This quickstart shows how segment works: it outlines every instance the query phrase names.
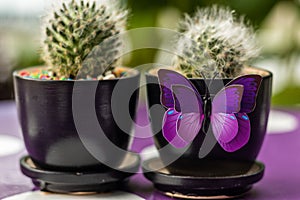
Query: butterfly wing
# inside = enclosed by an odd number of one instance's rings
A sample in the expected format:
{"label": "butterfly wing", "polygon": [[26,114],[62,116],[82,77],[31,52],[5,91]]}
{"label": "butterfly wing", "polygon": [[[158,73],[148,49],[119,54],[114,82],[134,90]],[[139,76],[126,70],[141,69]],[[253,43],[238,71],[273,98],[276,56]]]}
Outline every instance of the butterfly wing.
{"label": "butterfly wing", "polygon": [[203,114],[202,117],[200,113],[185,113],[180,116],[177,125],[177,132],[179,136],[189,143],[194,140],[194,139],[199,132],[201,128],[201,126],[203,119]]}
{"label": "butterfly wing", "polygon": [[203,114],[202,105],[203,107],[202,101],[198,93],[190,88],[183,85],[173,85],[172,88],[174,99],[176,99],[175,104],[175,110],[179,109],[181,111],[181,115],[178,120],[177,127],[177,132],[179,136],[189,143],[190,142],[194,139],[199,132],[201,128],[203,119]]}
{"label": "butterfly wing", "polygon": [[183,85],[192,89],[195,91],[197,91],[193,84],[186,78],[182,75],[174,71],[165,69],[160,69],[158,72],[158,77],[161,93],[161,104],[165,106],[167,108],[174,108],[174,101],[172,91],[172,85],[176,84],[179,85]]}
{"label": "butterfly wing", "polygon": [[256,99],[260,85],[261,85],[262,77],[259,75],[254,75],[245,75],[237,78],[228,83],[226,86],[235,85],[242,85],[244,88],[243,97],[242,97],[240,113],[249,113],[253,111],[256,105]]}
{"label": "butterfly wing", "polygon": [[183,85],[178,85],[176,84],[172,86],[173,99],[174,98],[175,99],[174,104],[174,108],[178,111],[182,112],[183,113],[198,113],[203,114],[203,103],[201,98],[198,92],[188,87]]}
{"label": "butterfly wing", "polygon": [[177,148],[182,148],[187,146],[195,137],[198,133],[201,127],[203,117],[201,118],[203,113],[202,108],[203,105],[202,100],[199,94],[194,86],[190,81],[180,74],[174,71],[163,69],[159,69],[158,74],[161,92],[161,102],[165,107],[169,108],[166,112],[164,118],[162,132],[163,130],[163,135],[170,144]]}
{"label": "butterfly wing", "polygon": [[[227,124],[223,131],[217,130],[218,128],[214,128],[214,126],[221,126],[213,122],[213,127],[215,136],[220,138],[217,139],[220,145],[225,151],[229,152],[233,152],[243,147],[249,141],[251,129],[250,121],[246,113],[249,113],[253,111],[256,105],[256,101],[257,95],[262,79],[262,77],[258,75],[246,75],[237,78],[228,83],[225,88],[229,87],[233,85],[239,85],[243,86],[243,93],[242,97],[240,101],[240,108],[238,112],[235,112],[239,109],[234,110],[231,101],[225,103],[227,106],[225,107],[229,112],[236,113],[234,116],[230,113],[230,118],[236,118],[237,125],[229,122],[229,120],[224,119],[224,124]],[[213,114],[216,115],[212,118],[220,118],[219,114]],[[219,96],[219,100],[216,100],[216,105],[219,105],[220,98]]]}
{"label": "butterfly wing", "polygon": [[238,134],[239,127],[238,120],[234,114],[240,111],[241,102],[243,94],[243,85],[231,85],[222,89],[215,97],[212,103],[212,112],[211,119],[212,129],[216,139],[225,151],[229,150],[226,145],[234,139]]}
{"label": "butterfly wing", "polygon": [[177,148],[182,148],[188,145],[188,142],[186,141],[178,135],[177,128],[178,121],[181,115],[181,113],[172,108],[170,108],[165,112],[163,120],[163,125],[162,132],[165,139],[173,146]]}
{"label": "butterfly wing", "polygon": [[221,140],[221,139],[218,141],[219,143],[225,151],[229,152],[233,152],[240,149],[241,148],[248,143],[250,136],[251,129],[250,122],[250,121],[246,113],[237,113],[239,114],[235,114],[238,123],[238,127],[236,136],[229,141]]}
{"label": "butterfly wing", "polygon": [[218,142],[225,143],[229,142],[237,135],[238,131],[238,122],[235,116],[235,114],[215,113],[213,113],[211,117],[211,122],[214,135]]}
{"label": "butterfly wing", "polygon": [[231,85],[224,88],[219,92],[216,95],[213,100],[212,105],[212,113],[225,113],[230,114],[239,112],[241,107],[241,99],[242,101],[244,87],[241,85]]}

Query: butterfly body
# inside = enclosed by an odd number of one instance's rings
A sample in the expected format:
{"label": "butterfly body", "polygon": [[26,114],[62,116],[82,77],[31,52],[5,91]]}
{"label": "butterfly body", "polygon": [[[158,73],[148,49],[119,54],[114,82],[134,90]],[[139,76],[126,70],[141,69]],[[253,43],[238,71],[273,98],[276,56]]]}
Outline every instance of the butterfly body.
{"label": "butterfly body", "polygon": [[180,74],[174,71],[160,69],[158,74],[161,90],[161,102],[167,109],[164,117],[162,131],[165,138],[171,145],[177,148],[183,148],[190,144],[198,134],[202,132],[206,133],[211,129],[217,141],[225,151],[232,152],[242,148],[249,140],[251,131],[250,122],[247,114],[253,111],[255,107],[256,98],[262,78],[258,75],[247,75],[239,77],[226,84],[212,99],[209,93],[209,86],[204,85],[206,91],[202,98],[195,86],[186,78]]}
{"label": "butterfly body", "polygon": [[207,133],[211,122],[210,120],[212,109],[212,101],[210,95],[206,94],[203,100],[204,114],[204,119],[202,129],[204,133]]}

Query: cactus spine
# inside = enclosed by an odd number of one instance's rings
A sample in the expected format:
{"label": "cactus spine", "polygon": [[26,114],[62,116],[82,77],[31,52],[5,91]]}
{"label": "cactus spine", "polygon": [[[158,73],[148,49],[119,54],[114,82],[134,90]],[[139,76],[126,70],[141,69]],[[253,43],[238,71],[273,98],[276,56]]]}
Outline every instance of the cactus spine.
{"label": "cactus spine", "polygon": [[216,5],[208,8],[198,9],[192,17],[187,15],[179,25],[179,31],[182,33],[178,40],[177,47],[179,53],[174,59],[174,66],[185,75],[188,77],[202,77],[202,72],[206,77],[211,78],[217,72],[221,78],[232,78],[239,75],[248,61],[258,56],[259,50],[257,46],[253,29],[245,23],[244,18],[237,18],[232,10],[226,8],[216,6]]}
{"label": "cactus spine", "polygon": [[86,76],[96,77],[113,68],[117,63],[122,43],[118,35],[125,30],[127,15],[127,11],[115,5],[110,7],[107,3],[98,4],[95,0],[70,0],[68,1],[64,0],[60,6],[50,13],[47,19],[43,30],[45,37],[43,41],[43,58],[46,63],[57,76],[71,78],[86,78]]}

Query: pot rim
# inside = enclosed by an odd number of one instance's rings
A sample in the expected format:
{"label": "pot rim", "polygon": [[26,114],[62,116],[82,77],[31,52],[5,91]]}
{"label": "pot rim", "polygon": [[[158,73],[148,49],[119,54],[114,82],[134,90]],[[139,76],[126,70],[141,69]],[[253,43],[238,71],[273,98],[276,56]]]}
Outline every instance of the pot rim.
{"label": "pot rim", "polygon": [[[248,68],[258,70],[268,74],[264,75],[261,75],[263,79],[268,79],[273,77],[273,73],[271,71],[258,67],[250,66],[245,67]],[[258,73],[245,73],[247,74],[242,74],[237,76],[237,77],[231,78],[215,78],[214,80],[223,80],[227,81],[226,80],[230,81],[238,77],[244,75],[256,74]],[[157,74],[153,75],[155,74],[153,74],[149,72],[155,68],[152,68],[148,70],[145,73],[146,76],[155,77],[157,77]],[[205,78],[207,79],[201,78],[187,78],[187,79],[196,81],[199,80],[212,80],[211,78]],[[163,69],[169,69],[173,70],[170,68],[160,68]]]}
{"label": "pot rim", "polygon": [[112,79],[104,80],[89,80],[85,79],[81,80],[47,80],[37,79],[21,76],[19,73],[20,71],[37,69],[42,68],[46,68],[46,66],[33,66],[31,67],[25,68],[13,71],[13,77],[30,81],[43,82],[43,83],[56,82],[56,83],[59,82],[96,82],[112,82],[122,80],[131,79],[139,76],[140,74],[141,73],[137,70],[133,68],[125,67],[121,67],[124,68],[129,69],[130,73],[131,72],[129,77],[120,77]]}

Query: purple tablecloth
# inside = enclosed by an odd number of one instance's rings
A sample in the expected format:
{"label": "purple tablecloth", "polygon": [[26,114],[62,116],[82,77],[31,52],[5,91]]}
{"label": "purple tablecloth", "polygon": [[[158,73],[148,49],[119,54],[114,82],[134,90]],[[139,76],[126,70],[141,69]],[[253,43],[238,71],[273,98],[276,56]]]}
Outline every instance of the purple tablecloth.
{"label": "purple tablecloth", "polygon": [[[299,127],[300,121],[300,110],[290,109],[276,109],[277,112],[283,113],[282,120],[287,116],[296,121],[296,126],[292,127],[290,123],[284,123],[280,129],[281,132],[274,134],[268,134],[266,138],[258,159],[266,164],[266,169],[264,177],[259,183],[254,185],[254,187],[243,199],[273,200],[280,199],[300,199],[300,131]],[[33,186],[29,178],[25,177],[20,171],[19,166],[19,160],[21,156],[26,154],[22,141],[21,131],[18,123],[15,104],[11,101],[2,101],[0,104],[0,199],[17,194],[27,192],[33,190]],[[130,192],[134,193],[144,199],[154,199],[165,200],[170,199],[161,195],[155,191],[151,183],[144,178],[142,174],[137,174],[130,179],[129,186]],[[153,145],[152,140],[148,139],[135,139],[132,149],[135,151],[140,152],[146,147]],[[137,132],[143,132],[144,136],[151,133],[149,128],[144,128],[138,127]],[[142,125],[146,123],[146,118],[140,111],[139,124]],[[284,126],[290,126],[285,128]],[[274,124],[278,126],[279,124]]]}

